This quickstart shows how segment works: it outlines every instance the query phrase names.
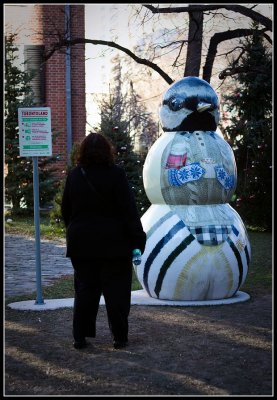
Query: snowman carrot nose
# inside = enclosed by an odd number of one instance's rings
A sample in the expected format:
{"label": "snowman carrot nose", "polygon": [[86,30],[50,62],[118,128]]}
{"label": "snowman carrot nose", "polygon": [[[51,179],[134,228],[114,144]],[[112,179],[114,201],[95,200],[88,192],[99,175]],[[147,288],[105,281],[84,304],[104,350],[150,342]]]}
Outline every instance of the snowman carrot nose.
{"label": "snowman carrot nose", "polygon": [[212,108],[212,104],[203,102],[200,102],[198,103],[196,108],[198,112],[202,112],[204,111]]}

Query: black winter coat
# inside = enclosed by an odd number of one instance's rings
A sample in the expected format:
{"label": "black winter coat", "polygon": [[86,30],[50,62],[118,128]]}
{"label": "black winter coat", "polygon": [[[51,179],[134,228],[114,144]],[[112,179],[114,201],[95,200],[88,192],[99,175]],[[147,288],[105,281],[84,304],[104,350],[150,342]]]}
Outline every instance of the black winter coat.
{"label": "black winter coat", "polygon": [[62,214],[66,227],[67,250],[66,257],[88,260],[96,258],[105,258],[109,259],[127,257],[132,257],[132,249],[139,248],[143,254],[145,248],[146,236],[141,223],[132,191],[130,187],[124,170],[116,165],[110,166],[101,166],[95,165],[85,169],[87,177],[102,198],[99,199],[93,192],[81,171],[81,167],[76,167],[68,174],[62,199]]}

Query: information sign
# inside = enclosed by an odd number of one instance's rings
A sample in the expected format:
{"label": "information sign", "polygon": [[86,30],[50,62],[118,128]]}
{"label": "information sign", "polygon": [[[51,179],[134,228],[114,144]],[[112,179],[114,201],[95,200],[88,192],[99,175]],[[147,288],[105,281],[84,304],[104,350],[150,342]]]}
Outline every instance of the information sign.
{"label": "information sign", "polygon": [[18,108],[19,134],[19,138],[20,156],[25,157],[48,156],[52,156],[52,144],[51,121],[51,110],[49,107],[45,107],[39,108],[34,107],[32,108]]}

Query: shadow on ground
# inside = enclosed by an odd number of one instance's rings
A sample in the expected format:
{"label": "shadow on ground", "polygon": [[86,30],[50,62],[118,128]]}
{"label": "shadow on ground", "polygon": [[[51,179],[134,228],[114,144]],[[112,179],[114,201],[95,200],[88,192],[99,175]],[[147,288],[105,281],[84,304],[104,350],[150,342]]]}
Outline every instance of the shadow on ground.
{"label": "shadow on ground", "polygon": [[97,337],[89,340],[90,344],[86,349],[77,351],[72,346],[71,328],[72,320],[72,308],[37,312],[6,309],[5,338],[5,395],[150,395],[272,395],[272,312],[270,295],[264,295],[245,302],[227,305],[199,307],[132,306],[130,316],[130,345],[124,350],[114,350],[108,328],[105,306],[100,306],[97,322]]}

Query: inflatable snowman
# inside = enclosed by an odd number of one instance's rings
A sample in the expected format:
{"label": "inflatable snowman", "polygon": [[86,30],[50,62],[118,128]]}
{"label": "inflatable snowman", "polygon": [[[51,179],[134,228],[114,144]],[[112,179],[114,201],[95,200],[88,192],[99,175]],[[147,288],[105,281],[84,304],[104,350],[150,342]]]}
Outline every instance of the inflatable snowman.
{"label": "inflatable snowman", "polygon": [[196,77],[186,77],[171,85],[163,97],[160,109],[160,119],[164,132],[152,146],[146,158],[143,171],[143,180],[146,193],[152,205],[141,218],[147,237],[146,249],[142,257],[141,265],[135,268],[138,279],[143,287],[151,297],[169,300],[200,300],[223,299],[232,297],[244,283],[247,273],[251,255],[250,245],[245,227],[238,213],[228,204],[236,188],[236,165],[232,149],[216,130],[219,119],[219,100],[213,88],[205,81]]}

